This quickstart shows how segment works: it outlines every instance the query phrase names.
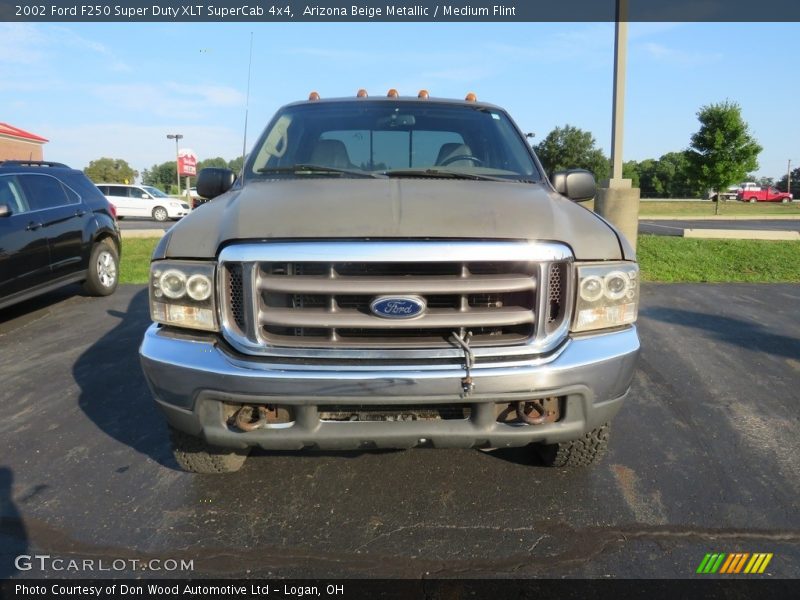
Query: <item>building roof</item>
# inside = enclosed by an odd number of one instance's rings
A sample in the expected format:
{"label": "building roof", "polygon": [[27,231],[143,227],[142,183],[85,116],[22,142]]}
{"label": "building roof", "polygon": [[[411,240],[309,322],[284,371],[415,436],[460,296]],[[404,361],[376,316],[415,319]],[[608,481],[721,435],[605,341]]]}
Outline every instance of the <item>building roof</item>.
{"label": "building roof", "polygon": [[13,126],[6,123],[0,122],[0,135],[5,136],[13,137],[29,141],[40,143],[44,143],[50,141],[45,138]]}

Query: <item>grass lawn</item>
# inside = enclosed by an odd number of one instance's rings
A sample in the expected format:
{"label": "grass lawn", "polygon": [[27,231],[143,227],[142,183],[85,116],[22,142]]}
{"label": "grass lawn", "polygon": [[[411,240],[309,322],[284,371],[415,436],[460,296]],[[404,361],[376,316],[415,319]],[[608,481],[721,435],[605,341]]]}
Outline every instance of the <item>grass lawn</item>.
{"label": "grass lawn", "polygon": [[709,240],[649,235],[639,235],[637,252],[643,279],[647,281],[674,282],[800,282],[800,241],[724,240]]}
{"label": "grass lawn", "polygon": [[[638,254],[643,279],[647,281],[668,282],[779,282],[800,283],[800,241],[710,240],[641,235],[638,242]],[[147,283],[150,257],[159,239],[155,238],[135,238],[123,240],[120,283]]]}
{"label": "grass lawn", "polygon": [[[716,203],[710,201],[682,202],[647,201],[640,203],[640,218],[645,218],[649,216],[672,216],[676,217],[713,216]],[[758,216],[763,215],[800,216],[800,202],[782,203],[767,202],[757,203],[750,203],[735,201],[721,203],[720,210],[720,216]]]}
{"label": "grass lawn", "polygon": [[149,275],[149,262],[159,238],[123,238],[122,243],[122,252],[120,268],[120,283],[147,283]]}

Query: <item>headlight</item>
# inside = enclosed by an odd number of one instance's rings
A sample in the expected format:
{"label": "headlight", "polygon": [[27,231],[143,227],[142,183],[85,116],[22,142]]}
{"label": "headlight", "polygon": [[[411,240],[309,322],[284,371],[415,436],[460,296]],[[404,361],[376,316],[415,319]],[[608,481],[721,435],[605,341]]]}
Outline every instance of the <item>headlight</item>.
{"label": "headlight", "polygon": [[597,264],[577,267],[578,289],[572,329],[575,332],[588,331],[619,326],[634,323],[637,317],[639,296],[638,265],[634,262]]}
{"label": "headlight", "polygon": [[175,208],[180,208],[180,204],[176,202],[170,202],[170,206],[171,206]]}
{"label": "headlight", "polygon": [[174,261],[164,260],[151,263],[149,292],[151,317],[155,322],[182,327],[214,331],[218,330],[214,289],[215,263],[188,261]]}

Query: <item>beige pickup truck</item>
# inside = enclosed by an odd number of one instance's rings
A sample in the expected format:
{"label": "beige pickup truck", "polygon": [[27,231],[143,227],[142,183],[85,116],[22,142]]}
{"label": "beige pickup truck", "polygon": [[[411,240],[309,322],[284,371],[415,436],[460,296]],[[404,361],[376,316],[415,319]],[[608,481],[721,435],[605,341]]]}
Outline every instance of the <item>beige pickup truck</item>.
{"label": "beige pickup truck", "polygon": [[251,448],[331,450],[422,447],[486,449],[529,445],[544,465],[562,467],[592,464],[607,449],[609,423],[628,394],[640,348],[635,324],[639,297],[638,267],[631,246],[611,225],[578,203],[595,195],[593,175],[580,169],[547,175],[521,132],[503,109],[468,96],[464,101],[400,96],[393,90],[385,97],[311,98],[281,108],[255,144],[238,176],[225,169],[205,169],[198,178],[198,192],[212,200],[167,231],[152,257],[149,296],[153,325],[147,330],[139,353],[146,378],[169,424],[176,461],[186,470],[206,473],[238,470]]}

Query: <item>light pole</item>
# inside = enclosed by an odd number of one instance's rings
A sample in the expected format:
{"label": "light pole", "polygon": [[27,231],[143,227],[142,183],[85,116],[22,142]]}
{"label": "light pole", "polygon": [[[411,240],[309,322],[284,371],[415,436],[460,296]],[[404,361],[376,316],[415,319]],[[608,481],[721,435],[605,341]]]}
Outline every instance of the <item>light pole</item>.
{"label": "light pole", "polygon": [[787,193],[791,193],[791,166],[792,160],[788,158],[787,175]]}
{"label": "light pole", "polygon": [[166,138],[175,140],[176,148],[176,177],[178,192],[179,197],[181,193],[180,177],[179,156],[179,140],[183,138],[183,134],[167,134]]}

